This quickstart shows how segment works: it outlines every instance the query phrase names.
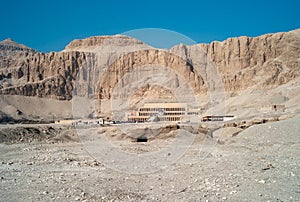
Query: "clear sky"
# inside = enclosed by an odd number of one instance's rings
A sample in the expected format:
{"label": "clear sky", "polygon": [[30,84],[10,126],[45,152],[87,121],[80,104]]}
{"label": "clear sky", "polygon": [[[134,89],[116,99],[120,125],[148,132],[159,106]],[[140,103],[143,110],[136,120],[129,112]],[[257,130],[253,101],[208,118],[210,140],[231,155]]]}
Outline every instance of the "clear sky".
{"label": "clear sky", "polygon": [[118,1],[116,0],[83,0],[79,1],[75,0],[2,0],[0,10],[0,40],[10,38],[37,50],[46,52],[62,50],[68,43],[74,39],[80,39],[97,35],[109,35],[118,34],[136,29],[147,28],[160,28],[175,31],[187,36],[199,43],[207,43],[215,40],[222,41],[229,37],[244,36],[256,36],[267,33],[272,33],[282,31],[289,31],[295,29],[300,28],[300,0],[260,0],[240,1],[234,0],[230,1],[212,0],[203,1],[199,0],[168,1],[160,0],[139,1],[125,0]]}

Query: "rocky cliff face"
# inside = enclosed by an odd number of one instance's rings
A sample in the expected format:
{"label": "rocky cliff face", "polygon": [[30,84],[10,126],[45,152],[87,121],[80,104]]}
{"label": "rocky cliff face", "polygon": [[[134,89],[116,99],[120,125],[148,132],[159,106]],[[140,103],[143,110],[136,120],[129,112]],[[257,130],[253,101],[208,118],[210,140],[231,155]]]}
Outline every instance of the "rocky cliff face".
{"label": "rocky cliff face", "polygon": [[[191,46],[179,45],[174,47],[170,50],[157,50],[138,40],[124,36],[91,37],[87,39],[72,41],[63,52],[42,53],[16,43],[11,40],[0,41],[0,94],[20,95],[59,99],[60,100],[70,100],[74,94],[78,94],[101,99],[110,99],[113,93],[114,86],[121,81],[126,72],[130,72],[139,67],[147,66],[165,66],[169,67],[182,77],[187,80],[197,94],[205,93],[207,88],[215,86],[213,79],[218,72],[226,91],[236,91],[251,88],[257,89],[262,88],[271,88],[285,83],[299,76],[300,56],[300,29],[286,33],[269,34],[254,38],[244,37],[232,38],[222,42],[213,42],[209,44],[199,44]],[[177,75],[171,75],[171,84],[179,87]],[[140,75],[136,75],[132,80],[136,80]],[[150,74],[144,70],[144,74]]]}
{"label": "rocky cliff face", "polygon": [[95,85],[98,80],[100,72],[108,66],[119,54],[133,50],[137,50],[151,47],[135,39],[123,36],[115,36],[111,37],[92,37],[85,40],[76,40],[70,43],[63,52],[42,53],[18,44],[10,40],[5,40],[0,43],[0,94],[6,94],[44,97],[64,100],[70,100],[74,93],[90,95],[95,93]]}
{"label": "rocky cliff face", "polygon": [[[172,48],[171,52],[178,54],[190,61],[192,65],[202,64],[206,56],[217,69],[221,76],[226,90],[229,91],[233,91],[242,90],[250,87],[261,88],[274,87],[285,83],[299,76],[300,72],[299,70],[300,64],[299,56],[300,54],[300,29],[286,33],[267,34],[262,36],[253,38],[247,37],[230,38],[222,42],[213,42],[209,44],[201,44],[190,46],[179,45]],[[209,72],[205,65],[202,65],[204,72]]]}
{"label": "rocky cliff face", "polygon": [[[145,85],[149,82],[159,84],[167,88],[175,89],[182,86],[185,79],[189,84],[192,90],[198,94],[206,92],[206,87],[203,79],[193,67],[193,66],[181,57],[168,51],[152,49],[142,50],[128,53],[122,55],[111,64],[106,72],[102,76],[98,84],[98,85],[102,90],[99,92],[104,92],[99,96],[103,96],[106,98],[110,98],[117,83],[121,82],[121,88],[125,89],[126,84],[131,84],[135,81],[145,79],[143,83]],[[143,87],[143,85],[131,86],[129,87]],[[164,77],[161,79],[158,77],[163,75],[169,78]],[[158,80],[153,80],[155,76]],[[126,73],[131,72],[131,75]],[[147,77],[152,77],[152,80],[151,79]],[[108,85],[110,88],[106,88]]]}
{"label": "rocky cliff face", "polygon": [[46,97],[65,100],[66,99],[71,99],[72,97],[73,83],[80,68],[86,60],[90,53],[68,52],[70,53],[49,53],[49,54],[37,52],[33,53],[20,51],[11,56],[6,57],[6,61],[10,61],[7,66],[2,66],[0,71],[1,85],[1,94],[8,94],[43,97]]}

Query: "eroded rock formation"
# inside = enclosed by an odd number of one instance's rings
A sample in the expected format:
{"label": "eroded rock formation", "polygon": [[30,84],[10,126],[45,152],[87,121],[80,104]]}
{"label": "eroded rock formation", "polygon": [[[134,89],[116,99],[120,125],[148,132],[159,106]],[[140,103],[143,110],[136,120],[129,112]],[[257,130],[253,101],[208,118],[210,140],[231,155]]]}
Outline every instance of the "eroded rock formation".
{"label": "eroded rock formation", "polygon": [[[218,73],[226,91],[236,91],[251,88],[257,89],[262,88],[271,88],[288,82],[299,76],[300,58],[300,29],[291,32],[283,33],[269,34],[254,38],[246,37],[231,38],[221,42],[213,42],[209,44],[198,44],[190,46],[180,45],[174,47],[168,51],[155,49],[140,41],[129,37],[120,35],[104,37],[93,37],[82,40],[76,40],[70,43],[64,51],[46,53],[38,52],[23,45],[18,44],[9,39],[0,42],[0,94],[33,96],[63,100],[70,100],[74,94],[78,94],[101,99],[109,99],[113,92],[113,88],[116,84],[128,72],[139,66],[148,65],[164,66],[172,68],[192,86],[197,94],[205,93],[207,88],[215,85],[213,79]],[[177,79],[174,75],[174,84]]]}

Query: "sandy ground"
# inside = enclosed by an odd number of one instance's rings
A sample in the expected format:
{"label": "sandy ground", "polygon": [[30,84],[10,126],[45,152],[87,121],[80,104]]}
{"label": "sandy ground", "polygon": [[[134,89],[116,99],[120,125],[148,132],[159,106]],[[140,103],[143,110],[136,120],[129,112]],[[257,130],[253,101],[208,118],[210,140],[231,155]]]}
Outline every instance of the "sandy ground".
{"label": "sandy ground", "polygon": [[[108,164],[89,152],[88,145],[89,140],[80,132],[81,141],[75,138],[70,141],[60,131],[60,138],[65,141],[39,141],[33,140],[29,142],[10,144],[5,143],[0,144],[0,201],[7,201],[300,201],[300,116],[288,120],[252,126],[232,138],[227,132],[235,133],[236,129],[228,128],[225,135],[217,131],[214,138],[201,135],[196,136],[192,144],[184,155],[169,166],[155,172],[147,172],[140,174],[135,174],[130,168],[124,172],[117,171],[113,164]],[[159,151],[167,143],[174,142],[174,137],[170,136],[170,138],[153,140],[143,143],[134,142],[129,139],[124,139],[121,145],[122,139],[114,138],[107,138],[111,144],[121,146],[121,150],[140,153],[136,151],[151,152],[154,144]],[[94,137],[106,136],[102,128]],[[170,149],[166,156],[172,156],[174,151]]]}
{"label": "sandy ground", "polygon": [[[27,96],[11,95],[0,95],[0,112],[3,112],[8,115],[15,119],[25,118],[26,119],[41,119],[52,120],[56,118],[60,119],[62,117],[67,118],[72,116],[72,103],[69,101],[59,101],[54,99],[50,99],[34,97]],[[22,114],[17,114],[17,109]]]}

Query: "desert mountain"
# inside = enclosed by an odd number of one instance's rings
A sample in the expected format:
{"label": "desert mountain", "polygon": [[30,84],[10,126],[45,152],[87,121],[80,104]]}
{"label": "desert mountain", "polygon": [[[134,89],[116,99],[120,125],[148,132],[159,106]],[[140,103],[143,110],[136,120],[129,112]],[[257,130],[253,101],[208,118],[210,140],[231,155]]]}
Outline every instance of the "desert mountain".
{"label": "desert mountain", "polygon": [[[189,46],[181,44],[173,47],[169,50],[156,49],[136,39],[123,35],[90,37],[86,39],[72,41],[63,51],[46,53],[39,52],[8,39],[0,42],[0,95],[16,95],[69,101],[75,94],[100,100],[109,100],[114,96],[122,96],[118,93],[114,95],[114,88],[119,82],[131,84],[143,75],[149,75],[149,71],[155,72],[161,70],[154,68],[165,67],[171,68],[165,72],[170,74],[163,84],[179,88],[185,85],[181,82],[180,77],[185,79],[197,96],[206,95],[209,89],[216,88],[214,77],[216,73],[220,76],[222,84],[228,95],[238,95],[246,91],[263,93],[263,91],[283,88],[291,83],[296,87],[300,77],[300,62],[299,58],[300,52],[300,29],[289,32],[270,34],[252,38],[246,37],[231,38],[221,42],[216,41],[209,44],[197,44]],[[273,95],[287,97],[295,91],[285,96],[290,91],[278,90]],[[125,75],[140,67],[138,74],[133,74],[124,80]],[[141,96],[151,87],[141,86],[144,92],[135,93]]]}
{"label": "desert mountain", "polygon": [[15,52],[14,51],[35,52],[36,52],[35,50],[28,47],[22,44],[19,44],[15,42],[10,38],[9,38],[7,39],[6,39],[0,42],[0,49],[2,54],[9,51]]}

